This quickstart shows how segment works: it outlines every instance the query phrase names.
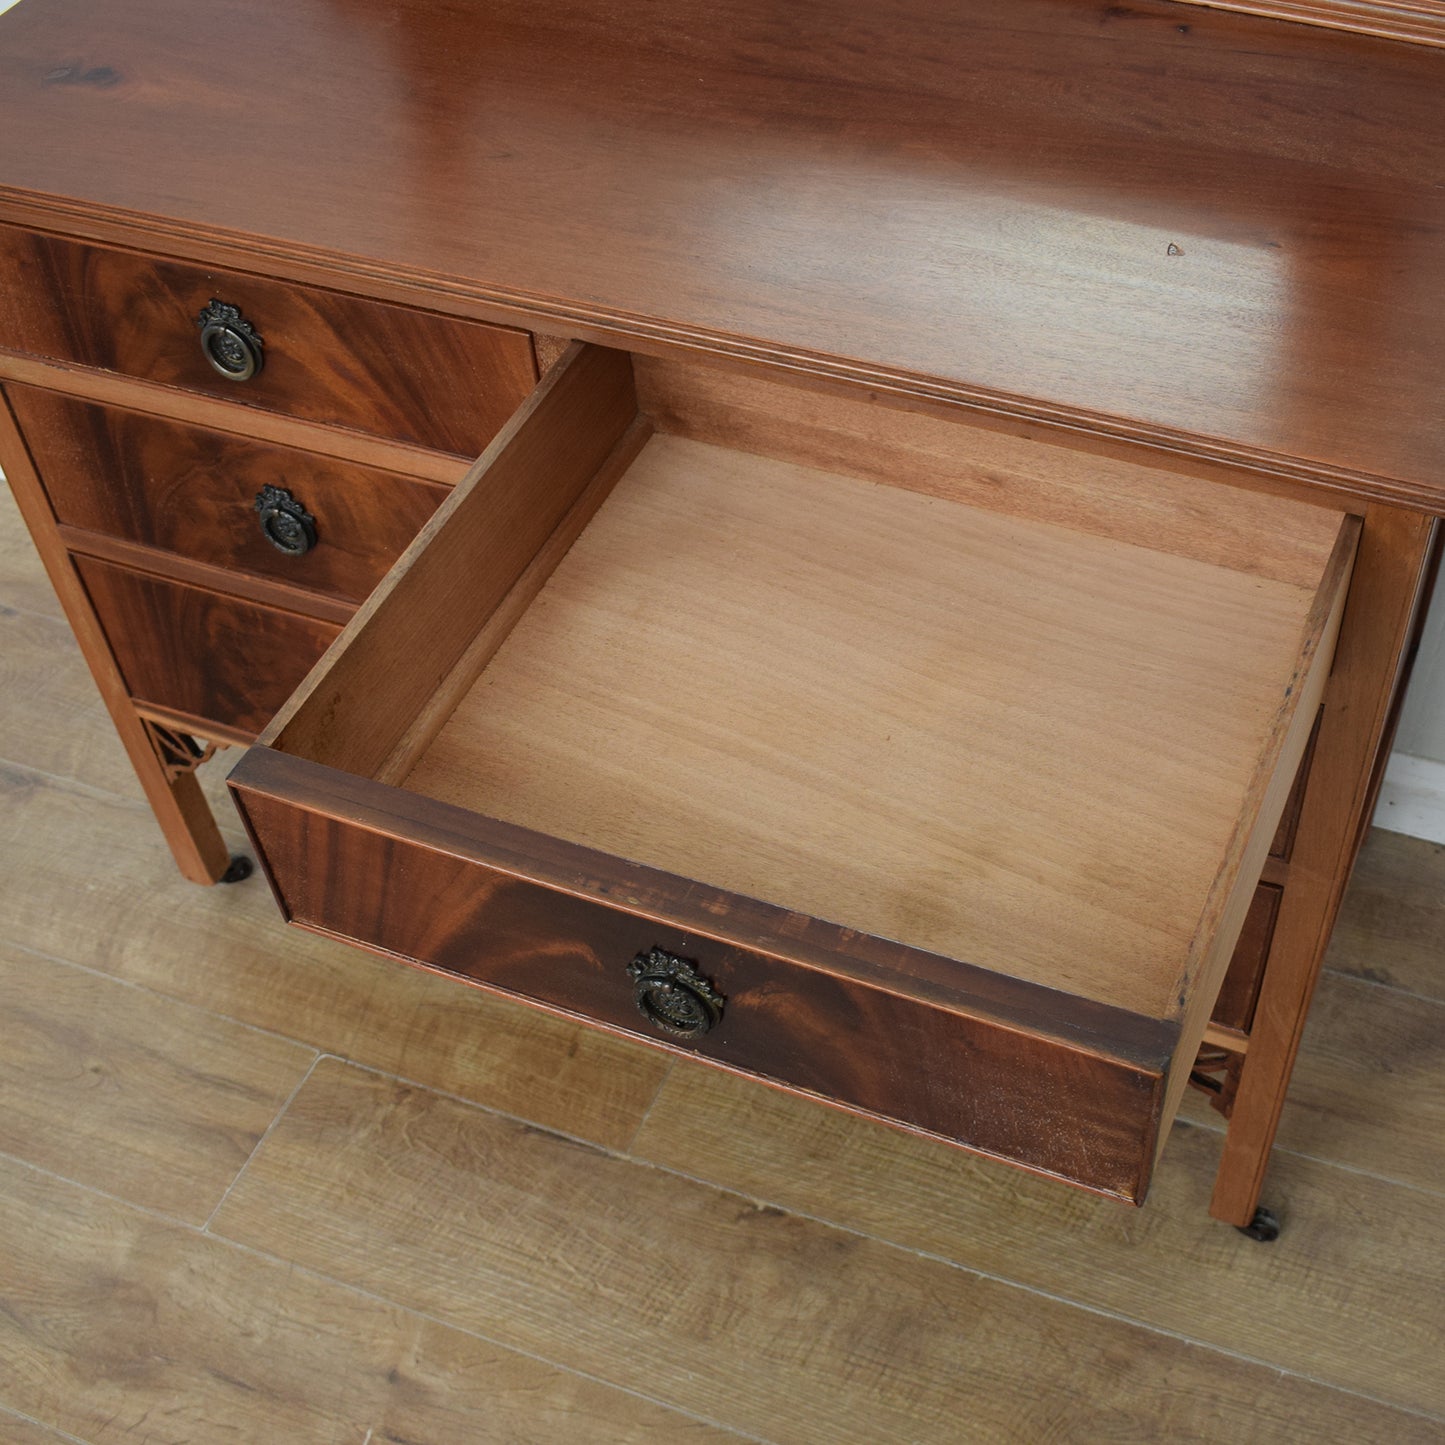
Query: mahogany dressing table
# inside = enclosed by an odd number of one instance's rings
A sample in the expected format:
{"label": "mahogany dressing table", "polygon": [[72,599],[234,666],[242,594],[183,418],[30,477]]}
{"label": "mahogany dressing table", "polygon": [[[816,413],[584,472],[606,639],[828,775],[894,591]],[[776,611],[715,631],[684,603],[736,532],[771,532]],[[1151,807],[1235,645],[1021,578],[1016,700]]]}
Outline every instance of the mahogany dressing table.
{"label": "mahogany dressing table", "polygon": [[1445,510],[1445,57],[1427,9],[1338,4],[1378,36],[1156,0],[1121,6],[1054,0],[559,3],[281,0],[222,8],[181,0],[23,0],[0,24],[0,460],[178,865],[199,884],[238,878],[194,777],[214,746],[250,743],[231,788],[287,920],[1137,1203],[1191,1076],[1230,1118],[1213,1213],[1268,1239],[1258,1193],[1316,973],[1371,805]]}

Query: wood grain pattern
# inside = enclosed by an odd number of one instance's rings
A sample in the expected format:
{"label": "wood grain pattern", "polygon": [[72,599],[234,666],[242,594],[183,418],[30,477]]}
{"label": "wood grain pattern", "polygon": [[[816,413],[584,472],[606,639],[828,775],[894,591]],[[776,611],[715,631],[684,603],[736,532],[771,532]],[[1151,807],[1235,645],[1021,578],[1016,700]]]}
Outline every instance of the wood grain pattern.
{"label": "wood grain pattern", "polygon": [[287,704],[266,734],[268,743],[366,775],[383,768],[448,675],[470,655],[477,636],[590,487],[616,447],[629,456],[635,448],[627,436],[637,417],[630,359],[626,354],[579,346],[547,374],[353,620],[327,662]]}
{"label": "wood grain pattern", "polygon": [[0,1163],[0,1218],[9,1247],[0,1261],[0,1398],[95,1445],[116,1445],[142,1438],[157,1445],[196,1445],[202,1441],[282,1441],[294,1445],[471,1445],[475,1441],[536,1439],[568,1445],[647,1445],[675,1441],[720,1445],[737,1437],[670,1410],[436,1323],[221,1241],[156,1219],[8,1162]]}
{"label": "wood grain pattern", "polygon": [[[517,332],[384,305],[336,293],[309,291],[255,277],[65,241],[0,225],[0,343],[23,352],[110,370],[332,424],[339,424],[463,456],[480,452],[536,380],[530,337]],[[217,375],[202,352],[196,318],[213,296],[239,308],[264,341],[264,365],[253,378],[241,383]]]}
{"label": "wood grain pattern", "polygon": [[1445,6],[1438,0],[1358,0],[1188,0],[1215,8],[1232,10],[1436,46],[1445,45]]}
{"label": "wood grain pattern", "polygon": [[1210,1211],[1239,1226],[1253,1218],[1291,1071],[1331,927],[1337,914],[1351,863],[1367,829],[1373,766],[1387,740],[1394,688],[1421,601],[1421,590],[1428,573],[1435,528],[1434,520],[1373,505],[1367,509],[1334,665],[1326,690],[1290,870],[1251,1030],[1251,1047],[1243,1068]]}
{"label": "wood grain pattern", "polygon": [[[1002,1015],[968,985],[983,972],[894,949],[904,968],[868,967],[848,930],[840,930],[515,829],[261,748],[241,761],[229,782],[287,921],[509,992],[663,1046],[678,1048],[1089,1187],[1138,1201],[1147,1189],[1149,1147],[1159,1126],[1163,1064],[1175,1035],[1164,1023],[1003,978],[980,977],[983,989],[1005,994],[1011,1008]],[[655,947],[689,959],[726,999],[721,1021],[701,1038],[680,1043],[648,1025],[637,1010],[626,965]],[[738,944],[753,928],[762,933],[762,949]],[[917,974],[928,967],[946,981],[930,987]]]}
{"label": "wood grain pattern", "polygon": [[[1345,1429],[1370,1439],[1398,1427],[1403,1438],[1431,1439],[1436,1424],[1096,1314],[1081,1329],[1060,1302],[689,1181],[575,1148],[460,1105],[334,1064],[322,1063],[216,1218],[216,1231],[565,1364],[586,1360],[612,1383],[684,1397],[722,1425],[804,1445],[843,1440],[957,1442],[960,1419],[981,1439],[1031,1440],[1067,1433],[1067,1422],[1088,1418],[1091,1431],[1125,1438],[1292,1440]],[[577,1221],[586,1218],[585,1248],[578,1248]]]}
{"label": "wood grain pattern", "polygon": [[[793,1206],[1022,1284],[963,1301],[904,1281],[909,1327],[891,1331],[848,1299],[860,1276],[839,1250],[813,1268],[744,1248],[744,1287],[772,1268],[768,1290],[739,1288],[730,1249],[701,1284],[696,1254],[660,1278],[655,1257],[591,1290],[572,1265],[592,1239],[585,1161],[548,1217],[557,1227],[526,1256],[528,1270],[565,1273],[555,1319],[587,1371],[593,1358],[572,1320],[618,1297],[648,1321],[670,1308],[672,1279],[688,1283],[699,1373],[730,1395],[735,1373],[752,1395],[806,1413],[822,1379],[828,1445],[851,1438],[845,1409],[885,1363],[904,1400],[892,1438],[956,1438],[961,1421],[993,1421],[1002,1401],[1046,1399],[1020,1428],[1068,1439],[1085,1423],[1123,1438],[1436,1440],[1440,1432],[1437,1198],[1283,1153],[1268,1198],[1286,1211],[1286,1236],[1263,1249],[1200,1217],[1216,1135],[1181,1128],[1165,1154],[1147,1211],[1128,1210],[803,1102],[801,1127],[776,1125],[777,1093],[741,1082],[753,1105],[739,1114],[715,1071],[676,1070],[713,1081],[696,1112],[665,1096],[655,1117],[704,1172],[752,1200],[771,1198],[768,1172],[801,1185]],[[210,1438],[217,1400],[239,1402],[221,1418],[239,1440],[306,1438],[312,1423],[266,1413],[314,1400],[317,1380],[369,1405],[382,1393],[372,1441],[470,1445],[508,1427],[518,1439],[609,1441],[613,1393],[572,1397],[576,1375],[514,1373],[511,1354],[430,1323],[397,1343],[389,1315],[356,1310],[353,1292],[249,1254],[234,1270],[217,1268],[216,1242],[182,1231],[134,1232],[134,1214],[65,1186],[37,1179],[38,1192],[0,1222],[0,1286],[8,1329],[0,1349],[0,1401],[63,1423],[84,1439]],[[11,768],[0,774],[0,930],[223,1012],[231,1012],[581,1136],[627,1144],[662,1069],[658,1055],[275,925],[260,888],[190,889],[135,838],[151,826],[142,806]],[[1348,899],[1339,934],[1352,942],[1342,966],[1412,979],[1423,992],[1437,972],[1441,878],[1407,850],[1397,913],[1387,914],[1389,838],[1378,834],[1361,861],[1372,909],[1388,924],[1375,955]],[[353,1235],[375,1271],[403,1283],[418,1273],[367,1227],[372,1216],[414,1241],[437,1239],[436,1215],[476,1208],[475,1179],[517,1178],[490,1147],[412,1162],[442,1170],[444,1182],[378,1204]],[[89,688],[76,650],[13,647],[4,633],[0,723],[48,681],[23,660],[73,674],[47,694],[59,705],[48,737],[33,740],[60,768],[112,743],[99,711],[64,707]],[[968,1345],[999,1313],[1010,1357],[993,1371]],[[9,550],[0,525],[0,557],[25,558],[16,585],[53,600],[33,554]],[[617,1425],[616,1439],[687,1439],[688,1420],[672,1413],[640,1437]],[[1241,1341],[1265,1369],[1241,1363],[1187,1343],[1195,1338]],[[610,1312],[585,1335],[605,1363],[620,1354]],[[466,1290],[476,1244],[446,1234]],[[1430,1418],[1385,1411],[1356,1390],[1435,1410]],[[899,1303],[888,1269],[869,1272],[884,1310]],[[822,1287],[822,1335],[797,1332],[800,1298],[806,1322]],[[921,1358],[908,1344],[926,1330],[950,1350]],[[483,1299],[514,1316],[510,1275]],[[1038,1290],[1051,1297],[1042,1316],[1015,1313]],[[853,1438],[877,1440],[876,1417],[864,1412]],[[695,1377],[678,1372],[677,1401],[695,1400]],[[1097,1309],[1132,1315],[1144,1329],[1103,1322]],[[1158,1357],[1152,1328],[1182,1322]],[[1424,1070],[1410,1073],[1408,1095],[1429,1098]],[[702,1212],[689,1238],[712,1239]],[[650,1239],[663,1216],[640,1210]],[[1362,1017],[1384,989],[1354,1000]],[[840,1375],[847,1395],[841,1409],[830,1398]],[[807,1249],[818,1225],[796,1230]],[[0,1403],[0,1439],[13,1424]],[[1400,1137],[1424,1142],[1406,1119]]]}
{"label": "wood grain pattern", "polygon": [[1347,517],[1315,602],[1301,631],[1296,664],[1256,758],[1254,771],[1217,876],[1211,886],[1180,982],[1181,1027],[1164,1100],[1165,1119],[1173,1120],[1209,1025],[1212,1007],[1222,987],[1287,802],[1298,776],[1328,682],[1345,607],[1347,589],[1361,530],[1358,519]]}
{"label": "wood grain pattern", "polygon": [[0,1115],[0,1151],[112,1194],[198,1225],[205,1221],[315,1057],[312,1050],[216,1018],[208,1013],[0,943],[0,989],[5,999],[6,1027],[0,1035],[0,1087],[7,1103]]}
{"label": "wood grain pattern", "polygon": [[1445,1225],[1437,1196],[1283,1153],[1276,1155],[1270,1201],[1285,1219],[1285,1232],[1274,1247],[1252,1247],[1231,1229],[1202,1218],[1220,1148],[1216,1131],[1178,1125],[1158,1166],[1148,1208],[1134,1211],[1060,1190],[989,1161],[938,1150],[922,1141],[700,1068],[680,1065],[672,1071],[633,1149],[637,1157],[739,1190],[743,1195],[891,1240],[957,1264],[1339,1384],[1414,1409],[1445,1414],[1445,1384],[1436,1365],[1445,1335],[1436,1301],[1445,1285]]}
{"label": "wood grain pattern", "polygon": [[[1261,498],[1283,543],[1276,563],[1254,538],[1240,572],[1192,557],[1177,519],[1158,550],[669,436],[648,442],[450,716],[427,695],[468,656],[507,587],[565,506],[596,472],[632,415],[628,358],[580,346],[558,364],[280,717],[231,781],[284,913],[291,921],[643,1035],[618,969],[655,945],[694,960],[731,1001],[722,1026],[696,1045],[706,1057],[1132,1200],[1144,1197],[1148,1153],[1174,1109],[1312,725],[1358,530],[1337,513]],[[541,491],[550,502],[521,545],[500,541],[490,508]],[[969,988],[981,969],[998,976],[983,989],[1017,993],[1027,1029],[1000,1028]],[[442,727],[399,792],[377,787],[410,735]],[[1072,1041],[1062,1019],[1084,999],[1112,1006],[1089,1037]],[[899,940],[895,972],[858,965],[867,935]],[[810,916],[822,951],[812,968],[788,964]],[[823,1043],[819,1020],[866,1045],[844,1052]],[[1161,1110],[1159,1052],[1167,1033],[1175,1058]],[[1204,555],[1218,555],[1218,530],[1199,520]],[[1148,1027],[1184,1014],[1183,1033]]]}
{"label": "wood grain pattern", "polygon": [[688,1416],[686,1399],[670,1409],[461,1333],[428,1323],[420,1328],[420,1347],[396,1380],[378,1414],[371,1445],[472,1445],[491,1438],[575,1445],[744,1445],[747,1438]]}
{"label": "wood grain pattern", "polygon": [[[0,867],[7,882],[0,935],[21,946],[61,957],[326,1051],[401,1075],[531,1121],[613,1147],[622,1147],[637,1127],[667,1066],[664,1057],[418,971],[276,925],[275,907],[263,886],[197,890],[175,874],[162,854],[135,845],[151,823],[141,801],[95,794],[8,764],[0,767]],[[232,810],[222,797],[233,847],[245,842]]]}
{"label": "wood grain pattern", "polygon": [[1159,1018],[1175,1012],[1201,918],[1282,704],[1286,715],[1325,618],[1306,622],[1322,587],[1327,613],[1344,579],[1326,575],[1340,516],[1307,510],[1315,579],[1302,588],[1080,533],[665,436],[653,438],[409,777],[407,789],[793,911]]}
{"label": "wood grain pattern", "polygon": [[89,402],[171,419],[253,441],[313,452],[355,465],[374,466],[423,481],[452,486],[462,478],[472,460],[342,428],[272,412],[172,386],[79,367],[0,349],[0,377],[15,383]]}
{"label": "wood grain pattern", "polygon": [[[354,464],[344,464],[310,453],[260,444],[123,410],[92,405],[12,383],[7,390],[59,523],[116,537],[215,566],[257,575],[359,604],[446,496],[446,488]],[[287,490],[315,520],[317,544],[300,557],[284,554],[264,536],[255,508],[256,497],[266,485]]]}
{"label": "wood grain pattern", "polygon": [[640,404],[660,432],[972,505],[996,515],[1038,520],[1298,586],[1313,585],[1334,532],[1327,513],[1299,500],[1299,492],[1265,495],[1247,488],[1261,481],[1217,468],[1208,475],[1219,485],[1201,487],[1198,476],[1180,471],[1174,458],[1089,452],[1044,431],[1006,431],[978,424],[965,412],[936,416],[881,402],[874,393],[822,391],[781,373],[767,378],[700,363],[637,356],[634,362]]}
{"label": "wood grain pattern", "polygon": [[163,577],[202,591],[221,593],[237,599],[343,626],[357,610],[354,602],[340,600],[285,582],[268,579],[105,535],[59,524],[55,533],[73,557],[86,556],[110,563],[121,569]]}
{"label": "wood grain pattern", "polygon": [[1248,1032],[1265,966],[1282,890],[1276,885],[1262,884],[1257,887],[1227,972],[1211,1014],[1212,1021],[1226,1028]]}
{"label": "wood grain pattern", "polygon": [[[279,274],[317,272],[341,286],[535,323],[543,330],[711,351],[994,409],[1260,461],[1439,509],[1442,450],[1434,381],[1445,363],[1445,197],[1436,184],[1445,131],[1437,50],[1152,0],[1129,7],[1006,0],[943,8],[924,0],[808,2],[781,22],[767,0],[645,0],[620,24],[594,4],[454,6],[348,0],[344,25],[322,0],[266,0],[200,24],[188,0],[22,4],[1,21],[0,127],[12,141],[0,178],[10,211],[86,232],[152,238],[177,255],[234,254]],[[165,168],[135,162],[164,152]]]}
{"label": "wood grain pattern", "polygon": [[96,609],[131,696],[254,736],[264,728],[340,630],[336,625],[167,580],[88,557],[77,557],[74,564]]}
{"label": "wood grain pattern", "polygon": [[370,770],[377,781],[403,784],[470,688],[528,610],[561,560],[575,543],[651,434],[651,423],[641,415],[633,421],[481,626],[476,630],[445,677],[412,717],[380,765]]}
{"label": "wood grain pattern", "polygon": [[1275,836],[1269,849],[1269,858],[1283,864],[1287,864],[1292,854],[1303,803],[1304,792],[1318,734],[1318,719],[1315,724],[1288,797]]}

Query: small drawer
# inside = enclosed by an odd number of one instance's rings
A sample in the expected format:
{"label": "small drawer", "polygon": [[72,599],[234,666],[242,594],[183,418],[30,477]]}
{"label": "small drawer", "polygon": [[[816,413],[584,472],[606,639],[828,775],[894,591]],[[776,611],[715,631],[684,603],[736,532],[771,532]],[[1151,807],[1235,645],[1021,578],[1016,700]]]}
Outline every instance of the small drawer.
{"label": "small drawer", "polygon": [[214,725],[224,739],[248,740],[258,734],[339,632],[335,625],[146,574],[94,558],[79,556],[72,559],[87,589],[129,692],[138,702],[162,710],[208,736],[207,724]]}
{"label": "small drawer", "polygon": [[1241,929],[1324,685],[1359,527],[1352,517],[1252,493],[1200,488],[1157,468],[1086,460],[1063,448],[695,368],[579,346],[552,370],[237,769],[230,784],[289,920],[1124,1199],[1141,1200]]}
{"label": "small drawer", "polygon": [[535,383],[535,366],[529,334],[303,286],[69,241],[0,225],[0,346],[185,388],[319,422],[332,423],[466,457],[479,453]]}
{"label": "small drawer", "polygon": [[86,403],[44,390],[13,384],[5,388],[58,519],[64,525],[130,541],[231,570],[280,581],[352,603],[362,601],[448,493],[447,487],[371,468],[119,409]]}
{"label": "small drawer", "polygon": [[1304,794],[1308,781],[1319,725],[1319,720],[1317,716],[1310,737],[1270,848],[1270,857],[1287,863],[1292,855],[1302,811]]}
{"label": "small drawer", "polygon": [[1245,1033],[1251,1028],[1283,891],[1277,884],[1261,883],[1255,891],[1224,982],[1220,990],[1212,1015],[1213,1022],[1223,1027]]}

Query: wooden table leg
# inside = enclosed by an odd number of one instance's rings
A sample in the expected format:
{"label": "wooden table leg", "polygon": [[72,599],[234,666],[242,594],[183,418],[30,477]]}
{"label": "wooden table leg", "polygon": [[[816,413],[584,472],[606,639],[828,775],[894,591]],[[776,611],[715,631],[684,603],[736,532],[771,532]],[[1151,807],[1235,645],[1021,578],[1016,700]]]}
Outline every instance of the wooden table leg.
{"label": "wooden table leg", "polygon": [[1233,1105],[1210,1210],[1215,1217],[1245,1228],[1254,1218],[1285,1095],[1323,956],[1374,796],[1374,763],[1388,742],[1391,706],[1428,572],[1435,518],[1373,504],[1367,510],[1334,665],[1326,686],[1321,723],[1285,889]]}
{"label": "wooden table leg", "polygon": [[166,765],[150,725],[137,714],[84,589],[57,534],[50,505],[8,405],[0,401],[0,461],[24,519],[118,733],[182,875],[197,883],[210,884],[228,876],[232,860],[192,768]]}

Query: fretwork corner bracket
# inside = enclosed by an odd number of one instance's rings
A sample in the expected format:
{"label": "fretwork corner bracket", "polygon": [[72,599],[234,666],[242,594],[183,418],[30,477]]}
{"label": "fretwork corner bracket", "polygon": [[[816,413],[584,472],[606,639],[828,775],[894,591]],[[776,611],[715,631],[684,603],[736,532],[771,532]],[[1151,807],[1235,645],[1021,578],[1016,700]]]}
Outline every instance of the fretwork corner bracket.
{"label": "fretwork corner bracket", "polygon": [[168,780],[172,782],[183,776],[194,772],[214,755],[219,745],[201,741],[189,734],[148,719],[142,719],[143,727]]}

